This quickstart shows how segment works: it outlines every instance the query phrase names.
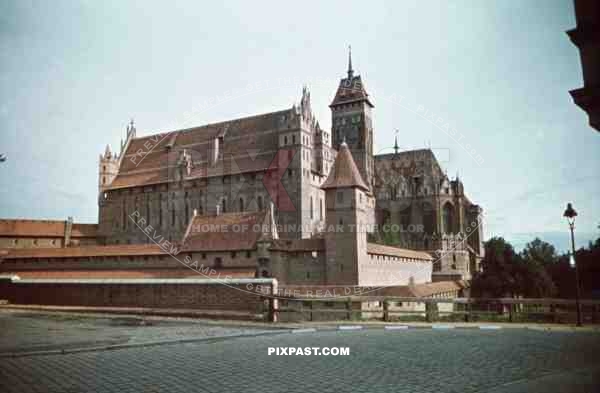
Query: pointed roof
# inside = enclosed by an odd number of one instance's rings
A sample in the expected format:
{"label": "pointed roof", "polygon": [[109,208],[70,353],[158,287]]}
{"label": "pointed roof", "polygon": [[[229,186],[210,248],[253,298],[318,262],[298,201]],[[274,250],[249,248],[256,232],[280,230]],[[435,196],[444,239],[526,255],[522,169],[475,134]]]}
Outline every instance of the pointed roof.
{"label": "pointed roof", "polygon": [[369,99],[360,75],[354,75],[354,71],[352,67],[351,50],[349,49],[347,77],[342,79],[341,80],[334,98],[330,106],[331,107],[342,104],[360,101],[365,101],[370,107],[374,107],[374,106]]}
{"label": "pointed roof", "polygon": [[354,72],[352,67],[351,50],[351,46],[349,46],[348,63],[348,78],[352,78]]}
{"label": "pointed roof", "polygon": [[370,102],[368,93],[366,91],[360,75],[349,75],[349,77],[341,79],[337,92],[330,106],[331,107],[342,104],[345,104],[360,101],[364,101],[371,107],[375,106]]}
{"label": "pointed roof", "polygon": [[341,145],[334,164],[328,177],[321,187],[322,189],[356,187],[361,188],[366,191],[370,190],[364,181],[355,163],[346,143],[344,141]]}

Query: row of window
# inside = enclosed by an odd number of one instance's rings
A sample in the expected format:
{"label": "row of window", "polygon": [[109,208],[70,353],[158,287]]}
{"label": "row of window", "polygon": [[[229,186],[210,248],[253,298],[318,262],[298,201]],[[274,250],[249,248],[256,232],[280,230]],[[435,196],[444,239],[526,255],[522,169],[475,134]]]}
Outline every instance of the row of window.
{"label": "row of window", "polygon": [[[22,240],[23,239],[12,239],[12,245],[16,245],[20,244],[20,240]],[[33,239],[32,242],[33,245],[37,246],[39,243],[38,239]],[[51,239],[50,242],[51,245],[55,245],[56,243],[56,239]]]}
{"label": "row of window", "polygon": [[[121,207],[121,226],[124,231],[128,228],[128,212],[124,204]],[[184,208],[184,219],[186,224],[190,221],[192,214],[191,204],[186,201]],[[173,228],[176,224],[176,212],[177,210],[172,202],[170,212],[170,224]],[[230,207],[228,204],[228,198],[223,197],[220,202],[220,208],[223,213],[227,212]],[[237,207],[239,212],[244,212],[247,207],[244,198],[240,197],[238,201],[238,205]],[[163,214],[162,203],[159,203],[158,222],[159,227],[163,227]],[[145,203],[145,218],[146,222],[149,222],[151,216],[150,207],[150,203]],[[264,201],[263,196],[257,196],[257,208],[259,211],[264,209]],[[203,205],[198,200],[195,211],[199,215],[204,215],[204,210]],[[137,205],[135,205],[133,210],[138,211]]]}
{"label": "row of window", "polygon": [[[310,140],[308,136],[304,136],[303,134],[302,138],[303,144],[308,146],[309,144],[310,146]],[[294,145],[296,144],[296,135],[292,135],[291,138],[291,144]],[[286,135],[284,135],[284,145],[288,145],[288,136]]]}

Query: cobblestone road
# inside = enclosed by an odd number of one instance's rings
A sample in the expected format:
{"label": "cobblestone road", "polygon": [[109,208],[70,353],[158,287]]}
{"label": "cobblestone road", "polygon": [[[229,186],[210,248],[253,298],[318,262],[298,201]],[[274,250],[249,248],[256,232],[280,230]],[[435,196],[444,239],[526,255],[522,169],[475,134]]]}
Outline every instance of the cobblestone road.
{"label": "cobblestone road", "polygon": [[[507,329],[492,331],[469,329],[440,330],[418,329],[387,331],[380,329],[368,329],[361,331],[325,331],[238,338],[221,341],[183,344],[59,355],[5,358],[0,361],[0,391],[5,392],[250,392],[551,392],[600,392],[600,335],[596,333],[545,332],[522,329]],[[268,347],[316,347],[350,347],[350,356],[267,356]]]}
{"label": "cobblestone road", "polygon": [[34,351],[94,347],[103,345],[126,344],[132,344],[156,341],[199,338],[206,337],[224,336],[260,332],[256,328],[236,326],[220,326],[190,319],[156,318],[133,316],[94,316],[83,314],[55,313],[41,313],[13,310],[0,310],[0,353],[16,353]]}

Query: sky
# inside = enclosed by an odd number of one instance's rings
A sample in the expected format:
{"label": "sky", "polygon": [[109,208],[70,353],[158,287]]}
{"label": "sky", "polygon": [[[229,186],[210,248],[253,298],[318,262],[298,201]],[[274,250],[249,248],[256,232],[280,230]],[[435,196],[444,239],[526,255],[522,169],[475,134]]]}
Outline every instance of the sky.
{"label": "sky", "polygon": [[548,234],[561,250],[567,246],[567,227],[562,215],[567,202],[572,202],[579,213],[576,226],[580,245],[600,235],[600,134],[589,127],[585,113],[573,104],[568,91],[583,86],[579,53],[564,32],[576,26],[572,1],[384,1],[303,2],[91,1],[59,0],[51,2],[19,0],[0,3],[0,151],[9,157],[0,167],[0,217],[64,219],[73,215],[78,222],[97,221],[98,157],[108,143],[117,151],[127,123],[134,117],[139,136],[288,108],[300,100],[303,84],[311,90],[312,106],[323,128],[330,128],[329,105],[340,78],[346,74],[348,45],[352,46],[354,72],[361,74],[374,106],[375,152],[389,151],[396,135],[402,149],[432,148],[451,178],[459,174],[469,198],[483,207],[485,236],[504,236],[510,240]]}

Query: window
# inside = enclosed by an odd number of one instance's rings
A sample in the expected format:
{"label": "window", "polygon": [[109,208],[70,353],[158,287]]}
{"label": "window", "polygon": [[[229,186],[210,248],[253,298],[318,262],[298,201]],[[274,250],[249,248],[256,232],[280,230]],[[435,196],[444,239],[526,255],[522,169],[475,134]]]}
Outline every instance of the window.
{"label": "window", "polygon": [[202,259],[206,259],[206,253],[202,253],[201,255]]}
{"label": "window", "polygon": [[310,219],[313,219],[313,198],[311,195],[310,202]]}
{"label": "window", "polygon": [[450,203],[446,203],[443,208],[442,213],[443,234],[444,233],[452,233],[453,231],[453,220],[454,222],[453,213],[453,207]]}
{"label": "window", "polygon": [[321,197],[320,202],[320,220],[323,220],[323,200]]}
{"label": "window", "polygon": [[222,268],[222,259],[220,257],[216,257],[214,261],[214,268]]}
{"label": "window", "polygon": [[295,135],[292,135],[292,144],[295,144],[296,142],[296,140]]}
{"label": "window", "polygon": [[171,206],[171,226],[175,226],[175,206],[173,203]]}
{"label": "window", "polygon": [[232,251],[231,254],[231,258],[234,259],[235,259],[237,255],[235,251]]}
{"label": "window", "polygon": [[344,196],[342,191],[338,191],[336,195],[337,199],[338,204],[339,203],[343,203],[344,199]]}
{"label": "window", "polygon": [[188,223],[189,221],[189,205],[187,201],[188,200],[184,200],[185,206],[185,223]]}
{"label": "window", "polygon": [[222,208],[222,212],[225,213],[227,212],[227,200],[224,198],[222,198],[221,203]]}
{"label": "window", "polygon": [[239,202],[239,210],[240,212],[244,212],[244,202],[243,198],[240,197]]}
{"label": "window", "polygon": [[262,196],[258,196],[257,201],[258,199],[258,210],[263,210],[263,198]]}
{"label": "window", "polygon": [[159,210],[158,214],[159,218],[159,227],[163,228],[162,227],[163,223],[163,219],[162,214],[163,214],[162,209],[162,197],[159,196]]}
{"label": "window", "polygon": [[310,272],[306,272],[306,278],[309,279],[310,279]]}
{"label": "window", "polygon": [[251,253],[252,255],[251,251],[246,251],[246,258],[251,258]]}
{"label": "window", "polygon": [[288,144],[288,140],[287,136],[288,135],[284,136],[284,145],[287,145]]}

